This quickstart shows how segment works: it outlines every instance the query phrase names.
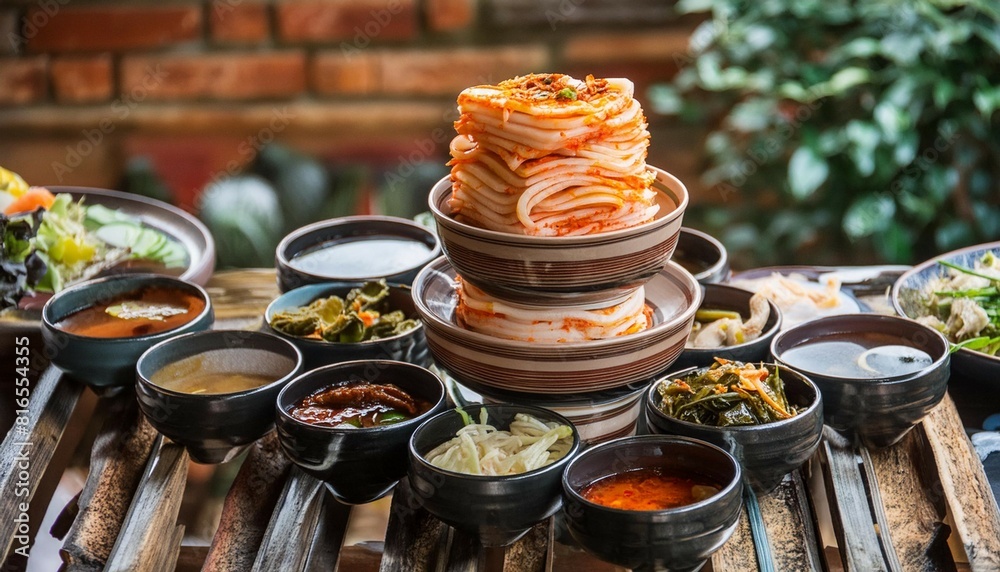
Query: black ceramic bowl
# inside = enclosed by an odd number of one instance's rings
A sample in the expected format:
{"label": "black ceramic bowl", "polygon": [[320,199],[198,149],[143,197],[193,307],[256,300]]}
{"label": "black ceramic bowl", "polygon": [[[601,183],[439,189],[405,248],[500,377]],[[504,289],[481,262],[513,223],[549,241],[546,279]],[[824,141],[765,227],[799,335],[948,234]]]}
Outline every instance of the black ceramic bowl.
{"label": "black ceramic bowl", "polygon": [[[199,286],[176,278],[149,274],[115,276],[87,281],[61,291],[46,302],[42,310],[42,332],[46,356],[58,367],[73,377],[95,388],[105,388],[126,386],[134,383],[136,362],[147,349],[162,341],[184,333],[208,329],[214,320],[211,302],[205,290]],[[180,326],[163,332],[147,335],[117,338],[98,338],[69,333],[57,327],[57,323],[76,311],[149,287],[176,289],[199,298],[206,305],[199,314]]]}
{"label": "black ceramic bowl", "polygon": [[[443,382],[435,375],[423,367],[407,363],[387,360],[361,360],[330,365],[310,371],[293,380],[279,395],[277,401],[277,426],[279,441],[287,456],[308,473],[324,482],[337,500],[347,504],[362,504],[378,499],[390,491],[407,470],[407,444],[411,435],[422,421],[443,410],[446,402],[446,392]],[[432,403],[431,408],[413,419],[389,425],[370,428],[333,428],[306,423],[292,417],[289,412],[301,399],[323,388],[361,380],[373,383],[392,383],[408,393]]]}
{"label": "black ceramic bowl", "polygon": [[[274,425],[273,408],[278,392],[302,369],[302,356],[294,345],[277,337],[260,332],[229,330],[216,330],[182,335],[157,344],[142,355],[137,365],[136,390],[140,409],[154,427],[165,436],[186,447],[192,460],[201,463],[219,463],[231,460],[248,446],[271,430]],[[166,366],[187,358],[197,358],[205,371],[217,373],[263,373],[275,381],[254,389],[231,393],[207,394],[190,394],[163,388],[151,381],[152,376]]]}
{"label": "black ceramic bowl", "polygon": [[[744,343],[713,349],[703,349],[686,347],[672,367],[678,369],[707,366],[712,364],[715,357],[744,362],[759,362],[768,360],[771,341],[782,327],[781,312],[776,304],[767,299],[770,311],[766,322],[759,337]],[[743,289],[719,284],[704,284],[704,297],[699,309],[729,310],[739,312],[745,321],[750,318],[750,300],[754,293]]]}
{"label": "black ceramic bowl", "polygon": [[797,367],[817,385],[823,396],[825,423],[848,438],[870,447],[885,447],[896,443],[934,407],[942,400],[949,378],[950,347],[943,335],[931,328],[905,318],[873,314],[844,314],[807,321],[780,333],[772,342],[771,351],[775,363],[787,367],[795,366],[784,359],[785,352],[804,343],[839,335],[858,336],[868,333],[895,344],[918,348],[931,356],[932,363],[917,372],[899,376],[875,378],[854,378],[835,375],[826,370],[814,371],[807,367]]}
{"label": "black ceramic bowl", "polygon": [[[275,299],[265,310],[264,329],[270,333],[289,340],[299,348],[304,357],[306,370],[340,362],[367,359],[384,359],[408,362],[423,366],[430,365],[430,355],[427,347],[423,324],[419,323],[416,327],[396,336],[354,343],[339,343],[293,336],[274,329],[269,326],[274,315],[283,311],[309,304],[317,299],[337,295],[344,298],[351,289],[363,285],[363,282],[331,282],[303,286],[287,292]],[[390,309],[403,311],[407,318],[420,319],[415,309],[410,286],[391,283],[388,303]]]}
{"label": "black ceramic bowl", "polygon": [[[564,468],[580,447],[579,435],[574,427],[572,448],[564,457],[542,468],[520,474],[505,476],[471,475],[443,469],[430,464],[424,455],[451,439],[465,423],[457,410],[448,410],[423,423],[412,436],[409,448],[410,463],[409,482],[420,504],[432,514],[453,527],[476,537],[486,546],[502,546],[513,542],[525,534],[532,526],[556,513],[561,506],[560,481]],[[529,414],[543,421],[573,426],[567,419],[546,409],[525,405],[490,404],[468,406],[461,408],[477,423],[484,408],[488,414],[488,423],[500,429],[507,429],[517,413]]]}
{"label": "black ceramic bowl", "polygon": [[726,281],[731,275],[727,250],[720,241],[708,234],[688,227],[682,227],[678,238],[678,242],[671,259],[679,264],[691,273],[700,284],[712,284]]}
{"label": "black ceramic bowl", "polygon": [[[791,418],[760,425],[717,427],[696,424],[671,417],[660,410],[661,396],[657,390],[660,381],[653,382],[646,394],[645,407],[647,426],[650,433],[680,435],[703,440],[714,444],[728,451],[740,462],[748,482],[758,491],[765,493],[775,488],[786,474],[798,468],[814,454],[822,439],[823,417],[823,403],[818,388],[807,377],[786,367],[780,367],[779,374],[784,383],[786,396],[791,404],[799,408],[799,412]],[[668,374],[669,379],[682,378],[706,368],[694,367]],[[773,373],[776,367],[772,364],[764,364]]]}
{"label": "black ceramic bowl", "polygon": [[[384,278],[389,282],[410,285],[417,274],[426,264],[440,255],[441,249],[437,236],[433,231],[411,220],[388,216],[349,216],[321,221],[299,228],[283,238],[276,250],[276,264],[279,289],[284,292],[309,284],[337,281],[362,281]],[[411,242],[427,251],[411,258],[400,258],[397,251],[399,244],[376,248],[365,256],[364,267],[331,264],[320,271],[303,270],[294,257],[325,244],[340,244],[375,240],[386,240]]]}
{"label": "black ceramic bowl", "polygon": [[[688,437],[653,435],[644,435],[611,441],[588,449],[570,462],[563,476],[564,515],[570,534],[585,549],[605,561],[631,569],[648,570],[694,571],[702,567],[709,557],[727,541],[736,529],[742,506],[742,473],[739,463],[730,455],[714,445]],[[709,498],[680,508],[649,511],[622,510],[595,504],[583,498],[580,493],[583,488],[602,478],[640,469],[663,469],[668,473],[694,474],[717,484],[721,492]]]}

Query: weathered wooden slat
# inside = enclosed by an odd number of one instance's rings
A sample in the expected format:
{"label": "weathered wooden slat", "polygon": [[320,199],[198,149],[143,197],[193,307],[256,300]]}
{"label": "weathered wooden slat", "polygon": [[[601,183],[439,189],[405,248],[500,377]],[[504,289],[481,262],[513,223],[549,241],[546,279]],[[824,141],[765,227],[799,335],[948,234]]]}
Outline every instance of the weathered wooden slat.
{"label": "weathered wooden slat", "polygon": [[284,487],[291,463],[281,451],[276,432],[270,432],[252,446],[225,499],[218,528],[213,538],[204,566],[205,572],[220,572],[249,569],[257,557],[258,551],[277,501]]}
{"label": "weathered wooden slat", "polygon": [[887,571],[888,567],[881,553],[881,547],[867,499],[867,493],[856,453],[848,441],[828,427],[824,427],[824,441],[820,448],[823,459],[831,511],[845,567],[850,572],[868,572]]}
{"label": "weathered wooden slat", "polygon": [[972,569],[978,571],[1000,571],[1000,512],[996,501],[993,497],[979,458],[965,432],[961,421],[950,397],[946,395],[942,401],[924,420],[921,425],[936,463],[944,497]]}
{"label": "weathered wooden slat", "polygon": [[762,515],[770,540],[775,568],[780,571],[788,570],[817,571],[822,570],[821,557],[818,545],[818,536],[814,527],[814,522],[805,485],[799,472],[795,471],[786,477],[773,492],[758,497]]}
{"label": "weathered wooden slat", "polygon": [[889,537],[902,569],[908,571],[943,570],[951,568],[955,564],[945,541],[948,530],[943,523],[943,502],[935,503],[929,496],[940,484],[925,482],[922,476],[920,448],[925,444],[919,431],[911,431],[896,446],[868,452],[870,461],[865,463],[872,471],[886,519],[883,537]]}
{"label": "weathered wooden slat", "polygon": [[444,567],[445,572],[476,572],[485,567],[486,561],[485,549],[475,537],[451,528],[449,546],[447,553],[447,561]]}
{"label": "weathered wooden slat", "polygon": [[394,572],[400,570],[423,572],[436,569],[436,555],[445,551],[448,527],[430,514],[420,506],[407,479],[403,478],[394,490],[387,529],[383,556],[381,561],[380,572]]}
{"label": "weathered wooden slat", "polygon": [[525,536],[506,548],[504,552],[503,567],[503,572],[550,572],[552,567],[554,525],[552,517],[534,526]]}
{"label": "weathered wooden slat", "polygon": [[103,569],[110,555],[151,454],[157,433],[139,412],[134,396],[130,392],[118,396],[102,399],[100,405],[108,414],[92,449],[90,469],[86,483],[78,501],[79,512],[64,540],[60,553],[68,571],[97,571]]}
{"label": "weathered wooden slat", "polygon": [[61,371],[54,367],[48,367],[31,390],[26,409],[19,409],[14,425],[0,444],[0,515],[5,515],[0,521],[0,559],[9,552],[27,551],[30,543],[27,532],[31,522],[22,522],[27,518],[27,506],[33,496],[62,436],[67,423],[79,400],[83,386],[69,380],[62,380]]}
{"label": "weathered wooden slat", "polygon": [[324,570],[333,571],[337,569],[352,510],[351,506],[340,503],[330,494],[326,490],[322,496],[320,512],[315,533],[311,543],[311,548],[305,570]]}
{"label": "weathered wooden slat", "polygon": [[183,529],[177,522],[187,476],[189,459],[185,448],[158,436],[137,492],[126,517],[105,569],[109,572],[122,572],[140,570],[174,570],[178,558]]}
{"label": "weathered wooden slat", "polygon": [[731,538],[724,544],[722,548],[712,555],[711,562],[713,572],[739,572],[756,571],[758,568],[750,526],[745,506],[741,511],[736,530]]}
{"label": "weathered wooden slat", "polygon": [[251,570],[255,572],[297,572],[303,570],[308,557],[310,546],[318,523],[324,486],[321,482],[297,468],[293,467],[282,491],[261,543],[258,555]]}

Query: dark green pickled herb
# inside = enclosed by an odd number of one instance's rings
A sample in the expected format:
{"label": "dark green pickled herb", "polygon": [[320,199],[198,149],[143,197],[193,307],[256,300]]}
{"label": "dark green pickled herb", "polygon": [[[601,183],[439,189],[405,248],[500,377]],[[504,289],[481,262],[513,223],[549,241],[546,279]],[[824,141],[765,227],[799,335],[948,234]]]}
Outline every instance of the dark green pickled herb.
{"label": "dark green pickled herb", "polygon": [[659,408],[664,414],[684,421],[705,425],[723,427],[761,424],[788,418],[797,414],[797,409],[789,404],[784,391],[784,386],[777,368],[772,372],[762,365],[758,366],[716,358],[714,365],[679,379],[663,379],[657,389],[661,396]]}
{"label": "dark green pickled herb", "polygon": [[299,307],[275,314],[269,323],[273,329],[290,335],[339,343],[352,343],[391,337],[415,328],[419,322],[413,319],[407,319],[402,311],[389,309],[388,304],[389,287],[384,279],[377,281],[371,281],[351,290],[345,299],[335,296],[317,299],[307,306]]}

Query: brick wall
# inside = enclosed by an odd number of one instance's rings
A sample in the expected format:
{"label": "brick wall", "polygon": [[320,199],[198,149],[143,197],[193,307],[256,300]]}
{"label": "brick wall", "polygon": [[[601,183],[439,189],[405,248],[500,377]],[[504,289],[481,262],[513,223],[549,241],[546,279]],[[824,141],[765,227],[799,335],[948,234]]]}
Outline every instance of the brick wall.
{"label": "brick wall", "polygon": [[[554,71],[633,78],[643,102],[648,85],[672,77],[694,23],[671,16],[670,3],[659,0],[362,0],[174,0],[164,3],[99,0],[7,0],[0,11],[0,162],[39,184],[78,184],[115,188],[127,157],[147,154],[182,204],[191,207],[194,195],[210,177],[248,162],[259,145],[277,139],[330,161],[362,161],[389,169],[406,157],[444,161],[457,92],[469,85],[495,82],[526,72]],[[654,138],[649,161],[679,174],[695,189],[700,132],[660,121],[650,111]]]}

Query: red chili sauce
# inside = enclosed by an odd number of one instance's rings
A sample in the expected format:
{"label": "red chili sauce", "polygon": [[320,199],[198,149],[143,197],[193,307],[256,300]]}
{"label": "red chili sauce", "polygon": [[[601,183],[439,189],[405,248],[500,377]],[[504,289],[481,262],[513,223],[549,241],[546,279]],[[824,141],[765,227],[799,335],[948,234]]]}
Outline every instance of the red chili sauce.
{"label": "red chili sauce", "polygon": [[334,427],[346,424],[357,428],[367,428],[393,424],[411,419],[429,410],[431,406],[429,402],[412,396],[394,384],[375,384],[367,382],[352,382],[345,384],[337,384],[318,391],[300,400],[289,412],[292,417],[304,422],[321,426]]}
{"label": "red chili sauce", "polygon": [[658,468],[647,468],[604,477],[584,487],[579,493],[588,501],[612,508],[639,511],[659,510],[682,507],[708,498],[718,493],[719,488],[705,478],[671,473]]}

